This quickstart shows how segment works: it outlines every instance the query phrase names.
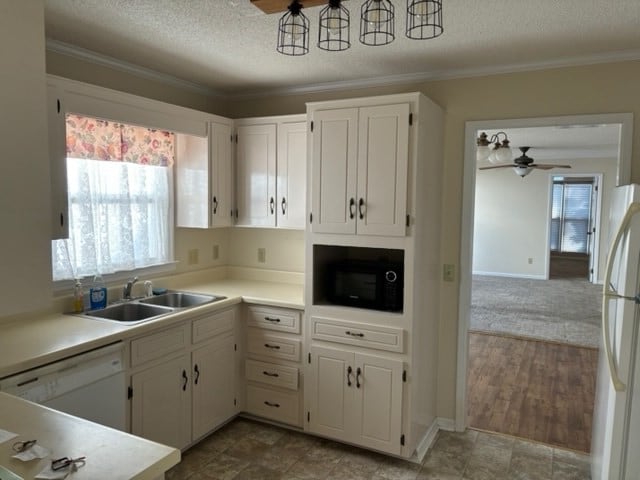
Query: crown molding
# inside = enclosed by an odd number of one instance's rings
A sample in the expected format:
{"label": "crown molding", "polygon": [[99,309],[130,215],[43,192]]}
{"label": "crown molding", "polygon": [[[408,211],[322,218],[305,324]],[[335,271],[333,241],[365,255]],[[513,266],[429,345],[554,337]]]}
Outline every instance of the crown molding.
{"label": "crown molding", "polygon": [[70,44],[47,38],[46,41],[46,50],[75,58],[91,63],[122,71],[140,77],[175,87],[180,88],[211,97],[225,97],[226,94],[208,87],[167,74],[133,64],[116,58],[101,54]]}
{"label": "crown molding", "polygon": [[342,81],[319,83],[293,87],[271,88],[235,93],[227,93],[173,76],[69,44],[47,38],[46,45],[47,50],[118,70],[137,76],[209,96],[241,100],[259,98],[276,95],[283,96],[299,95],[346,90],[420,83],[430,81],[457,79],[532,71],[640,60],[640,50],[631,50],[573,57],[557,60],[460,69],[392,75]]}

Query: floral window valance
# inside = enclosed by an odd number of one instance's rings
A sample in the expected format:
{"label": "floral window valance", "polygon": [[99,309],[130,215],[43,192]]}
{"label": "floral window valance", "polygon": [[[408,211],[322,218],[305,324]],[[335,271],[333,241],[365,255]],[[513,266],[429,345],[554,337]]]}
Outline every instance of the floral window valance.
{"label": "floral window valance", "polygon": [[172,166],[174,161],[174,134],[171,132],[130,125],[73,114],[66,114],[66,148],[68,157],[98,160],[119,161],[146,165],[163,166]]}

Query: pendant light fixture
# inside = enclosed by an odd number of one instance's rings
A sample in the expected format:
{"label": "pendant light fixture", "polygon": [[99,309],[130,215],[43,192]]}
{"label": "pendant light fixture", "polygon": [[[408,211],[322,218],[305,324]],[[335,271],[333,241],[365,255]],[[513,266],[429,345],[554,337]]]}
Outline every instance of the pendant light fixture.
{"label": "pendant light fixture", "polygon": [[437,37],[443,33],[442,12],[442,0],[408,0],[407,6],[406,27],[406,34],[407,38],[419,40],[431,39]]}
{"label": "pendant light fixture", "polygon": [[[490,137],[483,131],[476,140],[477,147],[476,154],[476,158],[478,162],[482,162],[486,160],[493,164],[497,164],[508,163],[512,161],[512,153],[509,140],[505,132],[498,132]],[[500,142],[501,135],[505,138]]]}
{"label": "pendant light fixture", "polygon": [[306,55],[309,51],[309,20],[301,11],[303,7],[298,0],[293,0],[288,7],[288,12],[281,17],[279,21],[277,51],[286,55],[295,56]]}
{"label": "pendant light fixture", "polygon": [[328,5],[321,10],[319,17],[318,47],[324,50],[331,51],[342,51],[347,49],[351,46],[350,41],[350,18],[348,10],[341,4],[341,0],[329,0]]}
{"label": "pendant light fixture", "polygon": [[395,22],[394,7],[390,0],[366,0],[361,7],[360,32],[360,42],[365,45],[374,46],[386,45],[392,42],[395,38]]}

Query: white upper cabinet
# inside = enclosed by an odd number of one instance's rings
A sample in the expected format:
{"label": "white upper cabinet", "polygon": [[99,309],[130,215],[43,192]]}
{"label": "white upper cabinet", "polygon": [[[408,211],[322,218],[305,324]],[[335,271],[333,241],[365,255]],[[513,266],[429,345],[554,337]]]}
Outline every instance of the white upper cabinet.
{"label": "white upper cabinet", "polygon": [[209,122],[209,133],[207,137],[178,133],[176,139],[176,222],[178,227],[206,228],[230,226],[232,215],[232,141],[231,122],[221,122]]}
{"label": "white upper cabinet", "polygon": [[236,170],[237,178],[236,203],[237,207],[236,226],[258,226],[275,227],[276,195],[276,124],[266,124],[264,125],[240,125],[237,129],[238,140]]}
{"label": "white upper cabinet", "polygon": [[409,123],[410,107],[408,103],[387,105],[314,111],[312,115],[313,126],[312,139],[312,233],[358,234],[388,236],[405,236],[408,161],[409,151]]}
{"label": "white upper cabinet", "polygon": [[236,226],[276,227],[283,228],[303,229],[306,209],[305,199],[306,185],[306,121],[304,115],[282,117],[269,117],[254,119],[244,119],[239,122],[237,128],[236,181]]}
{"label": "white upper cabinet", "polygon": [[66,136],[65,115],[63,104],[62,89],[52,85],[47,85],[48,137],[51,185],[51,217],[52,239],[59,239],[68,238],[69,234],[66,156],[66,147],[65,140]]}

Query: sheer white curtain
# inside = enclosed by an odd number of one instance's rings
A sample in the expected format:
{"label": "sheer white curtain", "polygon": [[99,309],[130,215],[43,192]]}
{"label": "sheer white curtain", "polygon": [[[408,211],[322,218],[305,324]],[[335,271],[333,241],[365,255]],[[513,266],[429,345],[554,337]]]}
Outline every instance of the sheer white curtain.
{"label": "sheer white curtain", "polygon": [[69,239],[53,241],[53,280],[72,279],[156,265],[171,261],[170,242],[170,167],[78,158],[67,158],[69,204],[69,220],[70,234]]}

